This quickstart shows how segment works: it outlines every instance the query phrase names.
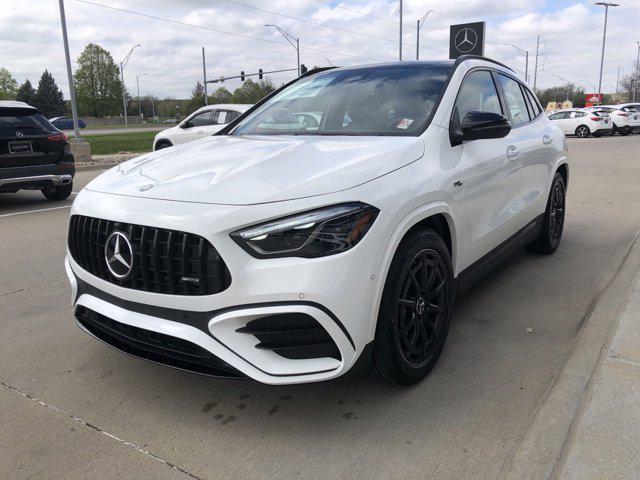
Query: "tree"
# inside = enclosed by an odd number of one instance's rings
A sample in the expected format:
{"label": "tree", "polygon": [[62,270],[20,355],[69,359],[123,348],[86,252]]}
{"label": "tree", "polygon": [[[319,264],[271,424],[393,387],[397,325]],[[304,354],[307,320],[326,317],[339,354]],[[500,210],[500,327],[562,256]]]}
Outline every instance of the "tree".
{"label": "tree", "polygon": [[64,115],[66,111],[63,94],[57,85],[52,75],[45,69],[39,81],[37,92],[36,90],[33,100],[33,105],[41,111],[46,118],[57,116]]}
{"label": "tree", "polygon": [[24,102],[30,105],[33,105],[35,101],[36,90],[33,87],[29,79],[26,79],[24,83],[18,88],[16,95],[16,100]]}
{"label": "tree", "polygon": [[79,114],[99,117],[119,114],[122,110],[122,85],[119,78],[119,69],[115,64],[110,53],[98,45],[89,43],[78,58],[79,67],[76,71],[74,78]]}
{"label": "tree", "polygon": [[204,98],[204,87],[201,82],[197,81],[192,91],[192,95],[189,101],[189,106],[188,104],[189,111],[194,111],[201,107],[205,105]]}
{"label": "tree", "polygon": [[634,72],[626,75],[621,79],[620,84],[620,88],[621,92],[627,99],[631,100],[633,97],[634,89],[636,89],[636,101],[640,92],[640,77],[637,76],[634,68]]}
{"label": "tree", "polygon": [[276,88],[270,80],[260,80],[259,82],[255,82],[248,78],[240,88],[236,89],[233,93],[233,103],[248,104],[254,104],[256,103],[267,95],[273,92]]}
{"label": "tree", "polygon": [[218,87],[209,97],[209,104],[217,104],[234,103],[233,94],[226,89],[226,87]]}
{"label": "tree", "polygon": [[18,85],[17,81],[13,78],[10,72],[5,67],[0,67],[0,100],[14,99],[16,95],[17,91]]}

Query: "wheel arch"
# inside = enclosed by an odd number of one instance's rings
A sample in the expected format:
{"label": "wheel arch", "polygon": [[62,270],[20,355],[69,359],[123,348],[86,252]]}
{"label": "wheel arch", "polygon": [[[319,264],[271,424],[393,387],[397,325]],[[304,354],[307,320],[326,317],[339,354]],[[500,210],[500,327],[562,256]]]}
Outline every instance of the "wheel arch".
{"label": "wheel arch", "polygon": [[163,143],[168,143],[170,147],[171,146],[174,146],[173,145],[172,141],[167,138],[160,138],[156,140],[155,139],[153,146],[153,148],[154,152],[157,148],[158,144]]}
{"label": "wheel arch", "polygon": [[560,173],[560,174],[563,178],[565,185],[565,190],[568,186],[569,176],[569,168],[568,163],[565,162],[558,165],[555,172]]}
{"label": "wheel arch", "polygon": [[374,339],[381,299],[389,270],[394,257],[403,240],[416,231],[425,228],[430,228],[436,231],[443,239],[451,254],[454,276],[457,275],[458,253],[460,251],[456,226],[456,218],[451,206],[445,202],[435,202],[417,208],[406,215],[397,225],[392,233],[385,249],[378,273],[378,281],[374,295],[369,328],[368,339]]}

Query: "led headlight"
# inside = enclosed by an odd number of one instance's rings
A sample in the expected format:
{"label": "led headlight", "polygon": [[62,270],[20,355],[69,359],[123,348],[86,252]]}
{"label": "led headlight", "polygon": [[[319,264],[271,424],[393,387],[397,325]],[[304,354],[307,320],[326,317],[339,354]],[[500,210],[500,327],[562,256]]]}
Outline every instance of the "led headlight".
{"label": "led headlight", "polygon": [[377,217],[379,210],[365,203],[355,202],[326,207],[283,218],[254,226],[231,233],[231,237],[250,254],[259,258],[294,257],[315,258],[343,252],[353,247],[362,239]]}

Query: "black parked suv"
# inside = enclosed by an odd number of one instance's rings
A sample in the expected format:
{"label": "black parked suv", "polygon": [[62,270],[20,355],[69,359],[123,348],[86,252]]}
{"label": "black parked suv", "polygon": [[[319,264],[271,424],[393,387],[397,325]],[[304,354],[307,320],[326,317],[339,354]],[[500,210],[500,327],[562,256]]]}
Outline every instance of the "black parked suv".
{"label": "black parked suv", "polygon": [[0,192],[16,192],[21,189],[40,189],[48,200],[62,200],[70,197],[75,169],[74,158],[66,135],[58,130],[35,108],[23,102],[11,101],[0,101]]}

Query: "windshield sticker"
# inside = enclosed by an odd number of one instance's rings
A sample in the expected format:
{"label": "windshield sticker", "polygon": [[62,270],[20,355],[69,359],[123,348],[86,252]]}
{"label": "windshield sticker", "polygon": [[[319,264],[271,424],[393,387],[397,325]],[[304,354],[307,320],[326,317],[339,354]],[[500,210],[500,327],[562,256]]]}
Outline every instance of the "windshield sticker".
{"label": "windshield sticker", "polygon": [[405,119],[407,118],[403,119],[397,124],[396,128],[402,129],[406,129],[413,123],[413,119]]}

